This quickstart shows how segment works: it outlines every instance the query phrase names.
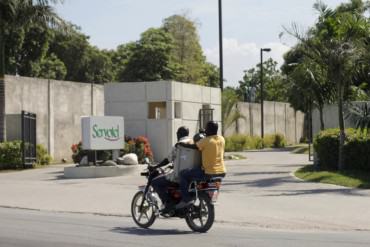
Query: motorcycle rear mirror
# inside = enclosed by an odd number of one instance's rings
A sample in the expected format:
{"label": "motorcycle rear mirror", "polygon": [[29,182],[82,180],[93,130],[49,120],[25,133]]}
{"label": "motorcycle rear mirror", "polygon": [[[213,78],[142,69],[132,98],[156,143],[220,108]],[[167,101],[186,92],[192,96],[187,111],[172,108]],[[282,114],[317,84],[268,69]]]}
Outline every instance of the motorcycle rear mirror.
{"label": "motorcycle rear mirror", "polygon": [[144,164],[150,164],[149,158],[145,157],[147,158],[144,158]]}

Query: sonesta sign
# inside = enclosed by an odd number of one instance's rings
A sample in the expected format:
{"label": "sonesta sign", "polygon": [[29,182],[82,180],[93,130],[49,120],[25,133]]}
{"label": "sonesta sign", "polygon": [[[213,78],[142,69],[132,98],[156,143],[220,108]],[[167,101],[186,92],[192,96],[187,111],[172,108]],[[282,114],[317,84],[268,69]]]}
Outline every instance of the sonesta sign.
{"label": "sonesta sign", "polygon": [[93,116],[93,117],[81,117],[82,134],[82,138],[83,148],[87,150],[107,150],[122,149],[124,145],[124,121],[123,117],[119,117],[103,116],[98,117]]}

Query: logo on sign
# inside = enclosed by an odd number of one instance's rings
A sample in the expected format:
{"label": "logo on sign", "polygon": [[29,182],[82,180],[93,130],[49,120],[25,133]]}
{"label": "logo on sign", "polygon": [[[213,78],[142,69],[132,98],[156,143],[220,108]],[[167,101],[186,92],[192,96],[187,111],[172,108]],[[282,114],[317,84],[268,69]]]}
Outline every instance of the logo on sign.
{"label": "logo on sign", "polygon": [[98,128],[100,127],[96,124],[94,125],[93,126],[93,130],[92,137],[95,138],[103,138],[108,141],[116,141],[120,139],[119,134],[119,126],[110,128]]}

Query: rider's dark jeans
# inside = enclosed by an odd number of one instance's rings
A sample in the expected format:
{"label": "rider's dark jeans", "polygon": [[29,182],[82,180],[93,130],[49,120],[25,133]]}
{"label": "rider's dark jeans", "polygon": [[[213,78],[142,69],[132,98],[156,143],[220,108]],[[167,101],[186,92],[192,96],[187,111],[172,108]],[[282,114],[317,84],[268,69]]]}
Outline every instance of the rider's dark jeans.
{"label": "rider's dark jeans", "polygon": [[180,175],[180,188],[182,196],[182,200],[186,202],[188,202],[192,199],[188,191],[189,184],[194,180],[203,180],[207,178],[207,176],[204,172],[200,167],[195,167],[197,168],[187,169],[182,171]]}
{"label": "rider's dark jeans", "polygon": [[167,192],[167,187],[172,183],[166,179],[166,176],[156,177],[152,182],[152,186],[159,196],[162,201],[163,204],[167,203],[169,200],[169,196]]}

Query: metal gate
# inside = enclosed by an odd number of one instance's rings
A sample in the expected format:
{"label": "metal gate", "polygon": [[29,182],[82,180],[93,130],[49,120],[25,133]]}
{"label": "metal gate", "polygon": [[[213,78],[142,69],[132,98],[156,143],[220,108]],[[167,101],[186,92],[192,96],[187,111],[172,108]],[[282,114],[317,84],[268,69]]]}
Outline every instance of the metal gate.
{"label": "metal gate", "polygon": [[36,114],[28,112],[22,111],[21,117],[22,135],[22,160],[24,168],[31,167],[36,161]]}

